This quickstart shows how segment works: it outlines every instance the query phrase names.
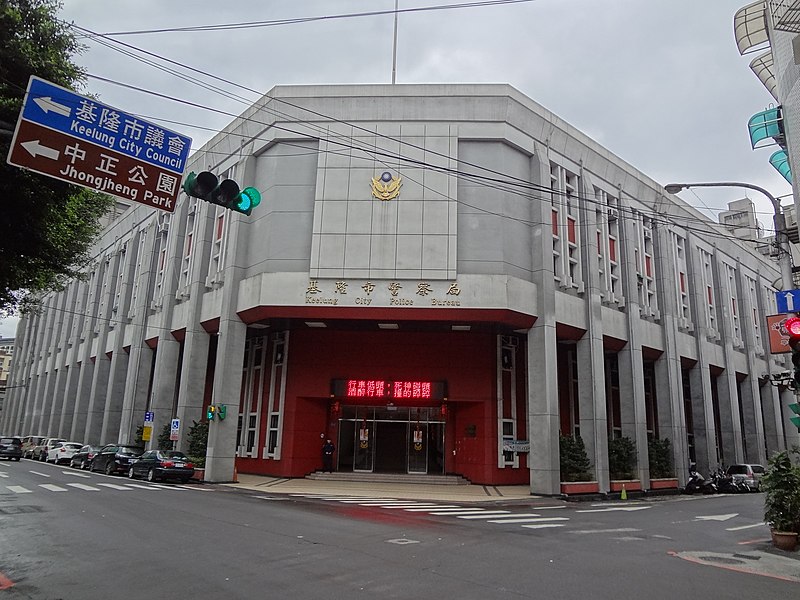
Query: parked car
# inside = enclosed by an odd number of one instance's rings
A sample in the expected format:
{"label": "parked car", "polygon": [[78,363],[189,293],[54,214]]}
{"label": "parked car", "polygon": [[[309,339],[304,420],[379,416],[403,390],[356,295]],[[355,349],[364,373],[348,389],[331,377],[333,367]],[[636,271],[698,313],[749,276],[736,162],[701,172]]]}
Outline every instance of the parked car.
{"label": "parked car", "polygon": [[87,445],[83,445],[71,458],[69,463],[70,467],[79,468],[83,470],[91,468],[91,463],[96,453],[100,450],[100,446]]}
{"label": "parked car", "polygon": [[32,458],[34,448],[44,442],[46,438],[45,436],[35,436],[29,435],[22,438],[22,446],[23,458]]}
{"label": "parked car", "polygon": [[74,442],[58,442],[52,449],[48,450],[46,461],[56,464],[66,463],[71,460],[72,456],[80,450],[82,446],[80,443]]}
{"label": "parked car", "polygon": [[19,461],[22,456],[22,441],[20,437],[0,437],[0,458],[5,458],[10,461],[13,460]]}
{"label": "parked car", "polygon": [[52,438],[45,438],[44,442],[35,447],[32,453],[32,459],[46,462],[49,451],[59,443],[67,440],[60,438],[50,437]]}
{"label": "parked car", "polygon": [[734,479],[744,483],[750,490],[756,492],[760,490],[760,481],[765,472],[765,468],[759,464],[734,464],[729,466],[726,473]]}
{"label": "parked car", "polygon": [[134,479],[138,477],[144,477],[148,481],[153,482],[165,479],[178,479],[185,484],[194,474],[193,465],[185,454],[179,451],[150,450],[141,455],[134,463],[130,465],[127,472],[129,478]]}
{"label": "parked car", "polygon": [[129,445],[110,444],[103,447],[96,453],[91,462],[90,471],[101,471],[109,475],[120,472],[127,473],[130,465],[143,454],[144,449],[140,447]]}

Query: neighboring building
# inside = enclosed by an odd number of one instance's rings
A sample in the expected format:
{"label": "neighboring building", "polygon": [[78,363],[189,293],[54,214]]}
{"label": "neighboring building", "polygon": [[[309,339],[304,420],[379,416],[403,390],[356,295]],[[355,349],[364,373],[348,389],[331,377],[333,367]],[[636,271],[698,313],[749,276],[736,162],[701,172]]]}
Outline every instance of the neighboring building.
{"label": "neighboring building", "polygon": [[15,338],[4,338],[0,337],[0,416],[5,404],[6,390],[11,369]]}
{"label": "neighboring building", "polygon": [[775,314],[776,263],[743,241],[529,98],[506,85],[343,85],[276,87],[194,155],[191,170],[210,170],[261,190],[264,200],[249,218],[183,195],[173,215],[138,206],[126,211],[99,242],[87,278],[43,299],[43,310],[21,322],[14,386],[0,429],[17,433],[42,432],[95,443],[132,440],[146,413],[152,413],[156,434],[175,417],[180,421],[179,447],[185,450],[187,425],[205,418],[208,404],[227,408],[226,420],[211,422],[206,477],[212,481],[230,481],[235,470],[299,478],[322,467],[321,446],[327,436],[335,441],[337,471],[457,474],[481,484],[529,484],[533,493],[560,493],[559,434],[582,436],[601,492],[610,490],[608,440],[627,435],[637,448],[636,477],[650,489],[649,441],[669,438],[677,477],[684,483],[690,459],[705,471],[721,463],[764,462],[768,453],[800,440],[781,415],[793,395],[770,381],[787,364],[783,356],[770,356],[766,316]]}
{"label": "neighboring building", "polygon": [[719,212],[718,217],[719,223],[723,225],[731,234],[740,239],[754,241],[761,239],[763,236],[763,230],[756,217],[755,206],[753,202],[748,198],[734,201],[728,203],[728,210]]}

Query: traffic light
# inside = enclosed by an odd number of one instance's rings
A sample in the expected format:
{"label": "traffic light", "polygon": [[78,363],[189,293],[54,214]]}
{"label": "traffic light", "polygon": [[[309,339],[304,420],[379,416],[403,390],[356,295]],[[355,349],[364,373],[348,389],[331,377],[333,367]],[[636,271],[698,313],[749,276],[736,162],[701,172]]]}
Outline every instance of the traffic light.
{"label": "traffic light", "polygon": [[247,187],[242,191],[236,182],[230,179],[226,179],[220,182],[216,175],[208,171],[197,173],[191,171],[183,183],[183,190],[189,195],[203,200],[249,216],[254,208],[260,204],[261,198],[260,192],[256,188]]}
{"label": "traffic light", "polygon": [[224,420],[226,416],[226,404],[225,406],[224,404],[217,407],[217,413],[220,420]]}
{"label": "traffic light", "polygon": [[209,421],[213,421],[216,413],[216,407],[213,405],[209,405],[207,408],[207,418]]}
{"label": "traffic light", "polygon": [[793,316],[786,319],[784,326],[789,338],[788,342],[791,349],[791,360],[793,366],[791,380],[795,390],[800,390],[800,317]]}
{"label": "traffic light", "polygon": [[790,420],[800,431],[800,403],[794,402],[796,403],[790,403],[789,406],[790,410],[794,413],[794,416],[790,416]]}

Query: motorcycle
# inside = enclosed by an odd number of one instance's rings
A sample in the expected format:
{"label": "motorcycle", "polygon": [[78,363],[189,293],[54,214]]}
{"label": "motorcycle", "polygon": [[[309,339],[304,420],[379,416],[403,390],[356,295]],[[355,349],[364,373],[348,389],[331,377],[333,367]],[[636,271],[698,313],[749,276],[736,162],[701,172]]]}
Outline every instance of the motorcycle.
{"label": "motorcycle", "polygon": [[700,492],[706,495],[718,493],[717,487],[712,478],[707,479],[697,472],[694,464],[691,464],[689,470],[689,478],[683,492],[690,495],[696,492]]}

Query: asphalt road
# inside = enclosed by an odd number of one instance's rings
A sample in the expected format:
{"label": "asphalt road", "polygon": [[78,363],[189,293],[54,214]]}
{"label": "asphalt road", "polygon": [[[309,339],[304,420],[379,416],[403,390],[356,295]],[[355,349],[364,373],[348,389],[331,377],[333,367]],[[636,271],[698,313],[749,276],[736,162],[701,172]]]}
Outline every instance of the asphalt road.
{"label": "asphalt road", "polygon": [[800,560],[770,549],[767,528],[761,523],[762,495],[756,494],[591,504],[535,499],[523,502],[476,506],[404,501],[278,496],[213,485],[152,484],[27,461],[0,464],[0,600],[29,598],[38,600],[275,598],[308,599],[393,598],[446,599],[567,598],[618,599],[645,596],[650,600],[681,597],[789,599],[800,594]]}

